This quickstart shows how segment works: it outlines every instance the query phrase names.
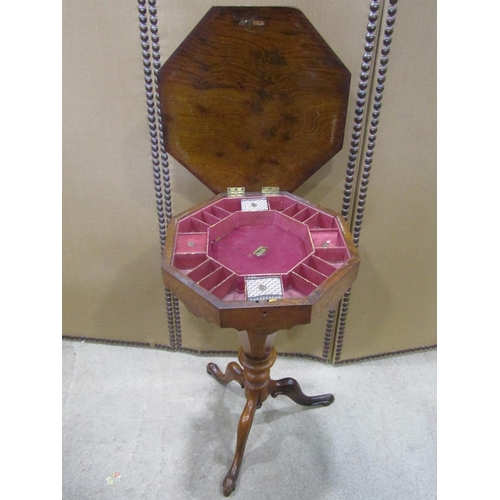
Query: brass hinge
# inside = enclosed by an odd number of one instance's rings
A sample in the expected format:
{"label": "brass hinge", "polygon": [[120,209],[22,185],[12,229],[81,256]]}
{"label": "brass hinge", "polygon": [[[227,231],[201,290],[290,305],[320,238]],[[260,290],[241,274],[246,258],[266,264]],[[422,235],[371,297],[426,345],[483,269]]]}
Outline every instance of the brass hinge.
{"label": "brass hinge", "polygon": [[243,187],[228,187],[227,190],[227,195],[230,197],[244,196],[245,194],[245,188]]}
{"label": "brass hinge", "polygon": [[279,187],[262,187],[261,192],[262,190],[262,194],[268,195],[273,194],[279,194]]}

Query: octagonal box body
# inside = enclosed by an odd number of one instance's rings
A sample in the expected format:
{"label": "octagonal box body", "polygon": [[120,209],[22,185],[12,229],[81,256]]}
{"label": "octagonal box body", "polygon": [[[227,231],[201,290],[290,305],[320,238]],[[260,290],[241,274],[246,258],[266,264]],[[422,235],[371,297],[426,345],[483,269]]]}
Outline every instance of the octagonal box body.
{"label": "octagonal box body", "polygon": [[[264,334],[310,322],[313,314],[336,304],[355,279],[359,265],[359,255],[341,215],[290,194],[342,148],[350,79],[350,73],[303,14],[298,9],[277,7],[213,7],[160,69],[158,79],[164,142],[167,151],[216,194],[215,198],[172,219],[167,230],[167,240],[162,266],[165,285],[195,314],[224,327],[260,332]],[[244,189],[240,197],[222,194],[235,187]],[[264,194],[260,190],[270,186],[279,187]]]}

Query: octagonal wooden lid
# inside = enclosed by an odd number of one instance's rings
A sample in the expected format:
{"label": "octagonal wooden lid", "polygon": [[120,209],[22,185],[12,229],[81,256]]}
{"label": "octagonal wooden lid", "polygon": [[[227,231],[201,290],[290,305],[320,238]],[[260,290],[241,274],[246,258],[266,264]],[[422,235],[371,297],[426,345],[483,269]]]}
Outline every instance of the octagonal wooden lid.
{"label": "octagonal wooden lid", "polygon": [[163,130],[166,150],[179,162],[215,193],[225,192],[228,187],[244,187],[249,191],[259,191],[264,186],[279,186],[282,191],[293,191],[340,150],[343,143],[350,78],[349,72],[301,11],[292,8],[274,7],[213,7],[209,11],[161,68],[158,76]]}

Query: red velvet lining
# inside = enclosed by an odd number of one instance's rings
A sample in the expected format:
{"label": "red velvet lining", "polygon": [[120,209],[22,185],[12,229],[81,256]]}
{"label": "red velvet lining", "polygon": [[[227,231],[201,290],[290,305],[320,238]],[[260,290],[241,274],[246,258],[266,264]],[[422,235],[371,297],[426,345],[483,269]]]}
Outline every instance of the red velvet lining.
{"label": "red velvet lining", "polygon": [[[212,244],[212,257],[238,274],[255,275],[275,273],[279,274],[287,272],[308,255],[304,241],[300,236],[287,231],[281,227],[273,224],[265,225],[242,225],[233,229],[229,234]],[[260,258],[253,253],[259,247],[269,248]]]}
{"label": "red velvet lining", "polygon": [[[268,196],[270,211],[241,212],[241,198],[224,198],[211,203],[183,218],[178,222],[174,253],[172,262],[173,266],[221,300],[245,300],[245,275],[281,275],[285,298],[306,297],[346,262],[350,257],[340,226],[335,217],[307,204],[285,195]],[[260,247],[267,247],[267,251],[260,257],[253,253]]]}

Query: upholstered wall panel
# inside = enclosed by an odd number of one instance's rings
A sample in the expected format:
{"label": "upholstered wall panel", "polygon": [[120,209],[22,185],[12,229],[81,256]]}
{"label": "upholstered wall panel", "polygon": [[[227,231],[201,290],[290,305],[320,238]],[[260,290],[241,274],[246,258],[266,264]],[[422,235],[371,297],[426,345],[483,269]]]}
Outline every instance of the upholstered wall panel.
{"label": "upholstered wall panel", "polygon": [[[335,352],[337,363],[366,357],[436,345],[436,3],[430,0],[420,2],[398,2],[387,71],[373,160],[360,234],[359,248],[362,261],[362,270],[351,292],[344,336],[337,344]],[[355,206],[351,212],[351,226],[355,229]]]}
{"label": "upholstered wall panel", "polygon": [[[63,299],[63,332],[65,336],[140,343],[202,352],[237,350],[240,341],[233,330],[221,330],[193,316],[180,303],[177,315],[173,302],[166,301],[160,270],[161,247],[152,163],[137,1],[91,1],[84,4],[63,0],[63,180],[64,184]],[[307,326],[300,326],[276,336],[276,350],[324,359],[337,355],[340,361],[435,343],[434,305],[435,301],[435,114],[435,6],[426,0],[424,8],[409,1],[399,2],[376,149],[359,249],[363,259],[358,280],[353,289],[342,339],[330,348],[324,345],[327,311]],[[335,210],[341,211],[359,78],[371,1],[332,0],[296,1],[292,5],[301,9],[352,72],[351,93],[344,149],[297,190],[298,195]],[[158,29],[161,61],[165,61],[211,6],[226,4],[207,0],[166,2],[152,2],[157,11],[154,21]],[[169,158],[168,173],[173,215],[211,197],[212,193],[174,160]],[[361,157],[357,159],[350,220],[354,224]],[[289,5],[289,2],[233,1],[231,5]],[[330,317],[328,338],[334,338],[338,319]],[[146,1],[147,27],[151,29],[151,5]],[[380,1],[379,16],[390,5]]]}
{"label": "upholstered wall panel", "polygon": [[144,89],[141,65],[141,48],[138,42],[137,11],[134,3],[92,1],[88,2],[65,1],[63,8],[63,296],[63,335],[149,343],[168,343],[166,316],[160,267],[160,252],[149,151],[148,132],[145,117]]}

